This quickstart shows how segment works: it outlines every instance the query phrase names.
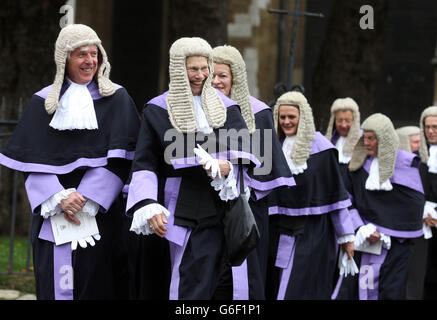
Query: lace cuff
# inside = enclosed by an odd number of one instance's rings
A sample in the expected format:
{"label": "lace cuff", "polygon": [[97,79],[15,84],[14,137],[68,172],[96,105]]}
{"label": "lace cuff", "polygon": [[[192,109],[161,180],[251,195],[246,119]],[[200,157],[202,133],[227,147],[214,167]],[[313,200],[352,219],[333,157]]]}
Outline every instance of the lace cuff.
{"label": "lace cuff", "polygon": [[340,245],[348,242],[355,242],[355,235],[353,234],[347,234],[342,236],[337,239],[337,243]]}
{"label": "lace cuff", "polygon": [[74,187],[69,189],[63,190],[55,194],[41,204],[41,215],[45,219],[50,218],[48,217],[53,216],[62,212],[61,206],[60,205],[60,201],[68,198],[68,196],[77,190]]}
{"label": "lace cuff", "polygon": [[170,212],[166,208],[161,205],[157,203],[152,203],[138,209],[134,212],[131,227],[129,229],[137,234],[149,235],[153,233],[149,226],[148,220],[154,216],[158,214],[164,213],[165,216],[168,217],[170,216]]}
{"label": "lace cuff", "polygon": [[100,205],[92,200],[87,198],[87,200],[85,204],[82,209],[83,212],[87,213],[91,216],[95,216],[98,212],[100,207]]}
{"label": "lace cuff", "polygon": [[376,231],[376,227],[372,224],[366,224],[368,225],[361,226],[358,230],[355,237],[355,247],[359,247],[362,246],[363,248],[368,246],[370,244],[369,243],[366,239],[372,234]]}
{"label": "lace cuff", "polygon": [[219,194],[221,200],[225,201],[232,200],[238,197],[237,182],[237,181],[234,174],[234,170],[232,165],[228,160],[228,163],[230,167],[230,171],[227,177],[227,178],[222,177],[220,178],[217,177],[211,181],[211,186],[215,188],[213,189],[216,191],[220,191]]}
{"label": "lace cuff", "polygon": [[291,160],[289,163],[289,167],[292,173],[292,174],[296,175],[304,172],[307,168],[307,163],[305,162],[304,164],[300,165],[295,165],[293,161]]}
{"label": "lace cuff", "polygon": [[382,246],[388,250],[391,248],[391,237],[382,233],[380,233],[381,236],[380,241],[382,241]]}

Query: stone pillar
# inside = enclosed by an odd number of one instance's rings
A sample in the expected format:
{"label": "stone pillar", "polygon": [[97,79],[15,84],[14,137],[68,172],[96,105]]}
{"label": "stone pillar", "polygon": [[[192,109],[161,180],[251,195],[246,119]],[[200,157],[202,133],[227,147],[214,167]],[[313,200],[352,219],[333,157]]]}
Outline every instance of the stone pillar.
{"label": "stone pillar", "polygon": [[81,0],[76,0],[75,23],[79,23],[87,25],[94,29],[101,40],[104,48],[108,56],[110,62],[112,51],[112,24],[113,2],[112,0],[95,0],[91,1]]}
{"label": "stone pillar", "polygon": [[[268,13],[268,8],[279,9],[279,0],[229,0],[228,13],[228,44],[237,48],[241,53],[246,63],[248,75],[249,88],[252,95],[267,103],[274,98],[273,89],[276,83],[276,68],[278,36],[278,23],[279,15]],[[295,46],[293,84],[303,84],[303,68],[305,24],[305,18],[298,18],[297,35]],[[286,85],[287,78],[288,58],[291,39],[292,17],[287,15],[285,24],[283,56],[282,81]],[[306,0],[300,0],[299,10],[304,11],[306,7]],[[294,1],[288,1],[290,4],[287,10],[294,10]]]}

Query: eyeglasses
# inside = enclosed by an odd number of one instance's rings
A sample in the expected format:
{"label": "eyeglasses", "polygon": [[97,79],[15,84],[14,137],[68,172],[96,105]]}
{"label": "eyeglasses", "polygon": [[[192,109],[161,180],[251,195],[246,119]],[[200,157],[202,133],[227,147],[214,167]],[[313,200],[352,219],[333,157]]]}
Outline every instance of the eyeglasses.
{"label": "eyeglasses", "polygon": [[345,123],[346,124],[352,124],[353,120],[347,119],[336,119],[335,122],[337,124]]}

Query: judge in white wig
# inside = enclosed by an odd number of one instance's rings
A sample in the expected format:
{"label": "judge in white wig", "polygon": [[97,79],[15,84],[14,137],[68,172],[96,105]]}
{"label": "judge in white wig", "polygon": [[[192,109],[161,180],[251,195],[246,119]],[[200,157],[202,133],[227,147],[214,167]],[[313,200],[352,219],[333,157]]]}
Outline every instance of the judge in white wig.
{"label": "judge in white wig", "polygon": [[397,129],[396,130],[397,135],[398,133],[399,141],[399,148],[411,152],[418,153],[420,146],[420,128],[416,126],[404,126]]}
{"label": "judge in white wig", "polygon": [[[247,78],[246,65],[239,51],[234,46],[224,45],[213,48],[214,72],[212,82],[213,87],[219,90],[224,94],[237,102],[250,133],[258,132],[253,137],[253,141],[263,149],[263,165],[265,169],[263,174],[257,174],[253,172],[249,172],[250,177],[248,185],[251,189],[252,195],[249,200],[249,204],[255,217],[260,234],[260,240],[256,249],[252,252],[241,266],[227,269],[228,277],[221,277],[229,280],[220,285],[225,288],[232,288],[232,292],[226,297],[237,299],[265,299],[265,284],[268,247],[268,214],[267,195],[272,189],[283,186],[294,186],[295,183],[281,150],[281,145],[275,133],[271,108],[261,101],[250,95]],[[222,293],[227,291],[221,289]]]}
{"label": "judge in white wig", "polygon": [[[424,237],[411,239],[412,244],[411,247],[412,256],[409,265],[407,288],[407,300],[423,300],[424,284],[426,274],[428,242],[427,238],[431,233],[431,228],[427,226],[424,219]],[[399,139],[399,148],[406,151],[413,152],[417,154],[420,147],[420,128],[416,126],[404,126],[396,129]]]}
{"label": "judge in white wig", "polygon": [[[126,90],[109,79],[110,65],[100,39],[92,28],[81,24],[71,24],[61,30],[56,41],[54,56],[56,71],[54,82],[33,95],[14,132],[7,145],[0,155],[0,163],[25,173],[27,194],[34,214],[32,233],[37,299],[128,299],[127,284],[127,250],[124,239],[128,230],[124,229],[122,189],[129,173],[139,128],[139,116],[135,105]],[[63,241],[59,240],[57,230],[67,230],[70,223],[79,225],[80,221],[96,228],[89,228],[93,231],[78,238],[78,232]]]}
{"label": "judge in white wig", "polygon": [[[334,297],[338,299],[358,299],[365,300],[388,299],[405,299],[408,267],[408,262],[410,257],[409,244],[409,239],[423,236],[421,216],[424,204],[424,195],[418,167],[420,161],[415,154],[402,150],[398,150],[399,141],[391,120],[379,112],[368,117],[362,124],[363,134],[354,149],[349,166],[350,173],[346,186],[351,197],[353,205],[350,210],[356,228],[355,241],[355,260],[360,269],[359,275],[339,280]],[[358,285],[366,279],[373,284],[365,287]]]}
{"label": "judge in white wig", "polygon": [[330,117],[326,134],[327,139],[333,143],[339,151],[339,161],[341,164],[345,164],[349,163],[353,149],[361,134],[360,125],[360,114],[358,105],[355,100],[349,97],[344,98],[339,98],[334,101],[331,107],[330,113]]}
{"label": "judge in white wig", "polygon": [[431,106],[423,109],[420,119],[420,145],[419,154],[422,162],[421,169],[421,175],[425,191],[426,203],[423,217],[425,236],[428,240],[428,246],[427,269],[424,288],[424,299],[437,299],[437,276],[435,260],[437,256],[437,238],[436,234],[437,218],[437,214],[435,209],[437,206],[437,106]]}
{"label": "judge in white wig", "polygon": [[339,167],[336,148],[321,133],[315,130],[311,108],[305,96],[298,91],[290,91],[279,97],[274,108],[274,121],[279,138],[283,145],[283,153],[296,181],[296,186],[273,191],[269,200],[269,212],[271,224],[271,243],[267,284],[268,299],[329,299],[333,289],[333,280],[337,264],[336,257],[339,243],[346,253],[345,264],[341,266],[343,272],[355,272],[347,262],[353,255],[354,230],[347,210],[351,203],[345,190]]}
{"label": "judge in white wig", "polygon": [[[154,234],[162,238],[158,242],[156,237],[145,237],[144,241],[153,247],[142,255],[146,264],[154,270],[167,270],[166,261],[170,262],[170,274],[156,280],[153,272],[143,270],[144,275],[152,279],[157,286],[149,286],[150,295],[164,287],[168,293],[167,299],[212,299],[219,283],[221,266],[226,263],[224,231],[222,222],[225,211],[239,194],[238,187],[238,165],[230,163],[245,158],[243,169],[260,164],[258,159],[247,150],[242,150],[241,145],[250,145],[249,133],[234,143],[227,141],[235,137],[230,135],[221,140],[219,133],[228,130],[247,132],[247,127],[236,102],[227,97],[211,86],[213,71],[212,48],[204,39],[197,37],[183,37],[173,42],[169,54],[169,90],[147,102],[143,112],[143,118],[133,166],[127,201],[127,215],[134,215],[130,231],[147,236]],[[151,260],[149,254],[154,252],[163,258],[159,260]],[[198,140],[199,146],[190,143],[190,137]],[[171,145],[176,147],[176,153],[168,152]],[[177,137],[173,144],[170,140],[169,136]]]}

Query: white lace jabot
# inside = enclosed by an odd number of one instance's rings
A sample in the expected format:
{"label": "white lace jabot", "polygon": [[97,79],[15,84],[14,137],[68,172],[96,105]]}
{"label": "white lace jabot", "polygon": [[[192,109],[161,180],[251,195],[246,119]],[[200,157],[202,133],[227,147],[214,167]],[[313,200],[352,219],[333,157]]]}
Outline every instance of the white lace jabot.
{"label": "white lace jabot", "polygon": [[60,130],[89,129],[87,130],[98,129],[98,126],[92,97],[87,87],[87,84],[81,85],[73,82],[67,78],[67,80],[70,84],[68,88],[59,101],[59,106],[54,115],[49,125],[54,128]]}
{"label": "white lace jabot", "polygon": [[305,162],[304,164],[300,165],[295,165],[292,159],[291,158],[291,152],[293,148],[294,143],[296,139],[296,135],[292,136],[287,136],[284,141],[283,144],[282,149],[287,162],[292,174],[296,174],[303,173],[307,168],[307,163]]}
{"label": "white lace jabot", "polygon": [[427,170],[432,173],[437,173],[437,145],[431,145],[429,149],[429,156],[427,164],[429,169]]}
{"label": "white lace jabot", "polygon": [[198,131],[200,131],[206,134],[213,132],[213,130],[209,125],[208,121],[202,106],[201,100],[201,96],[193,96],[194,103],[196,114],[197,123],[198,127]]}
{"label": "white lace jabot", "polygon": [[393,189],[393,187],[391,184],[389,179],[388,179],[382,183],[380,183],[379,170],[379,165],[378,158],[374,157],[370,166],[370,172],[365,184],[365,189],[370,190],[380,190],[389,191]]}
{"label": "white lace jabot", "polygon": [[343,154],[343,150],[346,139],[344,136],[340,136],[335,145],[338,150],[339,159],[339,163],[347,164],[350,162],[351,158],[351,156],[346,156]]}

